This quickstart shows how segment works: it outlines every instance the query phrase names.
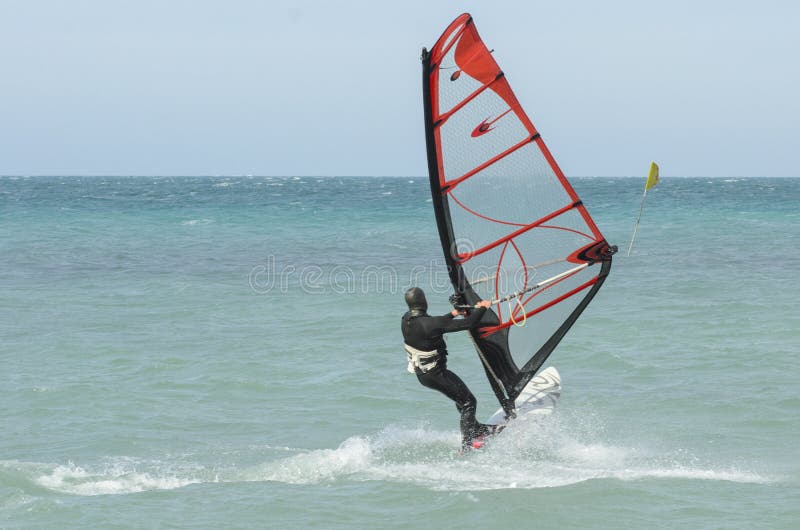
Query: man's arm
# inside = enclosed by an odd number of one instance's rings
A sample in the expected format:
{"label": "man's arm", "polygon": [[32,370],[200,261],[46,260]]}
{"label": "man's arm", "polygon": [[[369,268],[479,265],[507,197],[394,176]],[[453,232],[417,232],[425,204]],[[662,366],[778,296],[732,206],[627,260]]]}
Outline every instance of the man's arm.
{"label": "man's arm", "polygon": [[442,329],[442,333],[448,333],[470,329],[477,324],[485,313],[487,309],[491,304],[488,300],[483,300],[477,304],[477,308],[471,311],[471,312],[466,318],[459,320],[453,319],[446,323]]}

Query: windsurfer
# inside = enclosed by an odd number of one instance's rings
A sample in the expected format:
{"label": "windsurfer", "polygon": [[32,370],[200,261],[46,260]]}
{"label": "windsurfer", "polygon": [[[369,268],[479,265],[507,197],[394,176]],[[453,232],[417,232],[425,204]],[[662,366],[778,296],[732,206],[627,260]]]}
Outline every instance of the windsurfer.
{"label": "windsurfer", "polygon": [[[476,308],[468,313],[456,310],[442,316],[431,316],[427,314],[427,303],[424,291],[416,286],[405,292],[405,299],[409,309],[402,317],[402,331],[408,359],[408,371],[416,374],[419,381],[422,385],[442,393],[455,402],[457,408],[461,415],[460,426],[463,448],[480,447],[484,436],[494,432],[495,427],[479,423],[475,418],[477,400],[462,380],[446,366],[447,347],[442,334],[470,329],[480,322],[481,318],[491,304],[485,300],[478,303]],[[466,318],[457,319],[460,314]]]}

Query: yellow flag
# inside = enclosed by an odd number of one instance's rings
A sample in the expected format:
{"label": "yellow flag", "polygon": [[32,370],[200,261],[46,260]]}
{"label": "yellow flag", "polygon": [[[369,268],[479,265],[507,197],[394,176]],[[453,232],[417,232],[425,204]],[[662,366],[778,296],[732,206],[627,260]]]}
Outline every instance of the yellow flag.
{"label": "yellow flag", "polygon": [[651,162],[651,164],[648,176],[646,183],[646,190],[653,188],[658,183],[659,177],[659,167],[655,162]]}
{"label": "yellow flag", "polygon": [[659,175],[659,167],[655,162],[651,162],[651,164],[648,175],[645,188],[641,202],[639,214],[635,225],[633,235],[628,250],[627,255],[630,256],[631,251],[642,214],[645,201],[648,190],[654,187],[658,183]]}

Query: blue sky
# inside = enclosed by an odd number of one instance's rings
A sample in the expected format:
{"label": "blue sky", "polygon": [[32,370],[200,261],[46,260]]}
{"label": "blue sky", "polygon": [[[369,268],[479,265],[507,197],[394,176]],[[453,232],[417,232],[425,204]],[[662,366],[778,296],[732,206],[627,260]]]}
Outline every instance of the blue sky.
{"label": "blue sky", "polygon": [[799,176],[794,163],[800,129],[800,30],[800,3],[785,1],[537,1],[458,2],[442,0],[368,1],[52,0],[0,0],[0,175],[425,175],[426,170],[421,98],[420,48],[432,45],[450,21],[463,11],[472,12],[481,35],[495,55],[522,103],[568,176],[644,176],[651,159],[660,162],[663,176]]}

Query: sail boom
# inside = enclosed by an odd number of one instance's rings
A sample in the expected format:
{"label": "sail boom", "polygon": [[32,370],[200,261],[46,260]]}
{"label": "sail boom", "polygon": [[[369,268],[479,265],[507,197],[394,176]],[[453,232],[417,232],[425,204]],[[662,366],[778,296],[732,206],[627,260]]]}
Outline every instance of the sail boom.
{"label": "sail boom", "polygon": [[589,263],[584,263],[573,268],[555,275],[532,286],[495,300],[490,301],[492,305],[496,305],[496,304],[509,301],[522,295],[558,281],[571,275],[589,266]]}

